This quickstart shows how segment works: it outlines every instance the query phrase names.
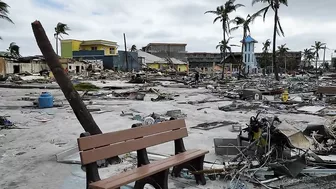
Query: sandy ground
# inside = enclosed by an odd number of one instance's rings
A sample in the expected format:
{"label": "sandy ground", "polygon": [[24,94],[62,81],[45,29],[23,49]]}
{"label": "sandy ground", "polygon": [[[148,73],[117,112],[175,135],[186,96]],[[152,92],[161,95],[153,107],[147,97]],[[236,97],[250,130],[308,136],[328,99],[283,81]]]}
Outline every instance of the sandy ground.
{"label": "sandy ground", "polygon": [[[61,90],[47,90],[53,94],[56,99],[64,101],[65,105],[61,108],[41,109],[23,109],[21,106],[33,104],[30,102],[17,100],[28,94],[31,96],[36,96],[44,90],[30,89],[6,89],[2,88],[0,91],[0,116],[6,116],[18,126],[26,129],[0,130],[0,188],[8,189],[11,188],[33,189],[42,188],[53,189],[59,188],[70,189],[85,188],[85,173],[81,170],[79,165],[74,165],[57,163],[55,159],[55,154],[76,146],[76,141],[83,129],[77,120],[71,109],[67,104]],[[113,131],[130,128],[133,123],[138,123],[138,121],[130,119],[129,116],[120,117],[121,111],[131,112],[135,110],[141,112],[140,115],[144,116],[153,113],[164,114],[169,110],[180,109],[183,113],[187,115],[186,119],[189,135],[184,141],[187,149],[195,148],[208,150],[211,152],[206,156],[206,160],[213,162],[216,160],[220,162],[222,158],[215,155],[214,150],[213,138],[220,137],[235,138],[237,134],[230,131],[230,126],[205,131],[189,128],[201,123],[227,120],[237,122],[242,125],[248,122],[250,117],[255,115],[255,111],[229,112],[225,112],[218,110],[218,106],[226,105],[232,103],[231,101],[199,104],[195,105],[183,104],[177,102],[210,99],[217,99],[206,89],[165,88],[159,87],[164,92],[178,94],[174,101],[151,102],[150,98],[156,95],[146,95],[145,101],[117,100],[93,100],[93,107],[108,111],[104,113],[92,113],[95,120],[103,132]],[[326,119],[319,117],[310,115],[298,114],[280,114],[280,119],[295,123],[297,127],[302,128],[306,125],[301,122],[320,123],[324,123]],[[150,148],[147,151],[162,154],[173,154],[173,144],[172,142]],[[201,187],[192,184],[189,188],[223,188],[224,184],[216,182],[208,182],[207,186]],[[182,188],[182,186],[175,185],[173,188]],[[209,107],[201,110],[196,110],[202,107]]]}

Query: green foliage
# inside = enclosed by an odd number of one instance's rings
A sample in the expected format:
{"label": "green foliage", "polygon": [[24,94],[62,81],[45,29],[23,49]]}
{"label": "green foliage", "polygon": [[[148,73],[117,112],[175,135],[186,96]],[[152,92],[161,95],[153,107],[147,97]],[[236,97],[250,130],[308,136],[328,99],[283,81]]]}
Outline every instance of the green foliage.
{"label": "green foliage", "polygon": [[81,83],[74,85],[74,88],[78,91],[96,91],[100,89],[100,88],[90,83],[89,83],[83,82],[85,83]]}

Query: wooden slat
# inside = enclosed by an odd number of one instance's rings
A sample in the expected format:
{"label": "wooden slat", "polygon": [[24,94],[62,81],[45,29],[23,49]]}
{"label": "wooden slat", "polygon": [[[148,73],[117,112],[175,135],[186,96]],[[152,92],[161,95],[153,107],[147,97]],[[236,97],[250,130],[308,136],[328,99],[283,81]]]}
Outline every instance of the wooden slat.
{"label": "wooden slat", "polygon": [[84,165],[103,159],[108,158],[127,153],[128,152],[134,151],[152,146],[153,146],[167,142],[187,136],[187,128],[182,128],[184,129],[180,129],[169,132],[161,133],[158,134],[132,140],[126,141],[122,143],[119,143],[111,145],[93,149],[81,152],[80,154],[82,165]]}
{"label": "wooden slat", "polygon": [[[126,172],[120,173],[116,175],[113,175],[113,180],[117,180],[125,177],[136,173],[138,170],[138,168],[135,168]],[[160,164],[165,160],[173,157],[170,157],[162,160],[152,161],[150,164],[142,166],[143,167],[145,166],[150,167],[154,167]],[[181,154],[187,155],[199,151],[199,149],[192,149],[194,150],[189,150]],[[110,177],[99,181],[101,185],[103,185],[109,182],[111,182]]]}
{"label": "wooden slat", "polygon": [[148,126],[140,127],[129,129],[113,132],[91,136],[86,137],[78,138],[78,142],[79,150],[82,151],[95,148],[104,146],[120,142],[145,136],[152,135],[157,133],[170,131],[175,129],[184,128],[186,127],[185,120],[171,120],[173,121],[168,121]]}
{"label": "wooden slat", "polygon": [[131,171],[130,170],[131,174],[127,173],[122,173],[118,175],[90,184],[90,187],[94,189],[115,189],[124,185],[135,181],[149,176],[172,167],[186,162],[198,157],[205,155],[209,151],[199,150],[195,150],[190,152],[189,151],[161,160],[155,162],[135,169]]}

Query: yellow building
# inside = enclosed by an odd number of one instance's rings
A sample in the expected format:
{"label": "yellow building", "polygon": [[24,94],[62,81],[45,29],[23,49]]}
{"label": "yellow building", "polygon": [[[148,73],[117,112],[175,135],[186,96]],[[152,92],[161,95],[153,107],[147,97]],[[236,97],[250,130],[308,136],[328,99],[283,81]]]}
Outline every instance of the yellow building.
{"label": "yellow building", "polygon": [[[70,39],[65,39],[67,40],[61,40],[61,57],[64,58],[73,58],[73,52],[76,52],[84,55],[84,57],[87,53],[85,51],[103,51],[103,55],[106,56],[113,55],[117,55],[118,53],[118,46],[116,42],[104,40],[87,40],[83,41]],[[82,53],[79,52],[83,51]]]}
{"label": "yellow building", "polygon": [[[137,50],[139,59],[142,59],[142,62],[147,65],[148,68],[157,69],[157,70],[162,69],[167,69],[171,67],[171,63],[169,63],[166,59],[155,56],[149,53],[145,52],[141,50]],[[174,66],[174,70],[175,69],[180,72],[188,72],[189,70],[189,68],[188,63],[182,61],[174,58],[170,58],[170,59]]]}

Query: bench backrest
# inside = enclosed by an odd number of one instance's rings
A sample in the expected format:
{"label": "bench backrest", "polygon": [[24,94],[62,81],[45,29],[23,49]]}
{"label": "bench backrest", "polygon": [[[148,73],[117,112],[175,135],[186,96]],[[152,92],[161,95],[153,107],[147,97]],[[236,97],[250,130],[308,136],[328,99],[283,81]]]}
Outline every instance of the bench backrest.
{"label": "bench backrest", "polygon": [[82,165],[84,165],[108,158],[134,151],[153,146],[185,137],[188,136],[186,127],[185,120],[173,120],[160,123],[153,125],[133,128],[109,133],[101,134],[78,138],[78,144]]}

